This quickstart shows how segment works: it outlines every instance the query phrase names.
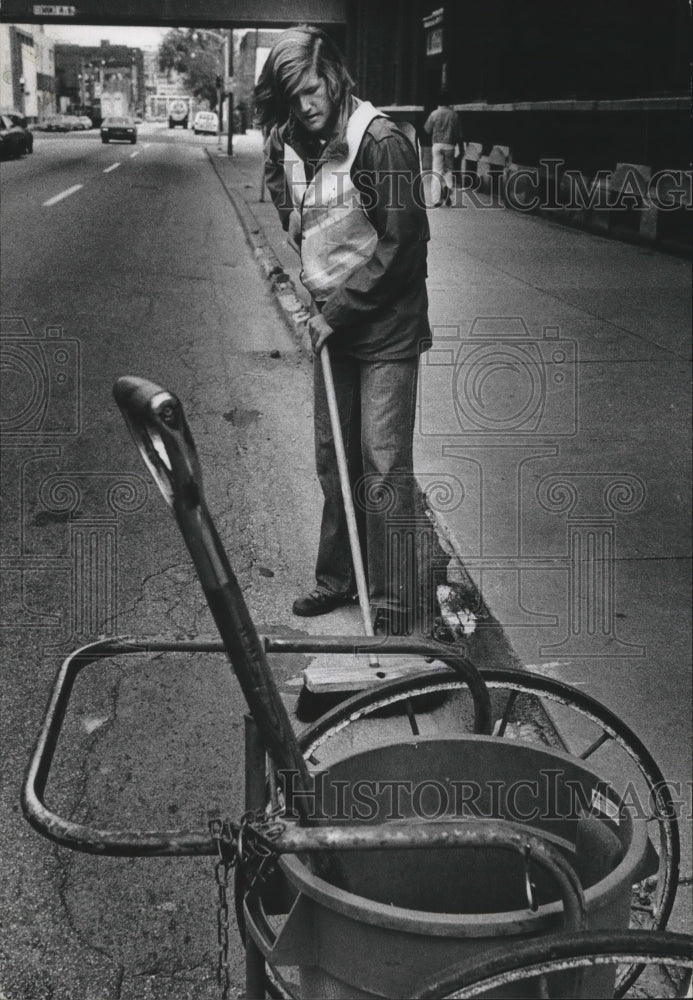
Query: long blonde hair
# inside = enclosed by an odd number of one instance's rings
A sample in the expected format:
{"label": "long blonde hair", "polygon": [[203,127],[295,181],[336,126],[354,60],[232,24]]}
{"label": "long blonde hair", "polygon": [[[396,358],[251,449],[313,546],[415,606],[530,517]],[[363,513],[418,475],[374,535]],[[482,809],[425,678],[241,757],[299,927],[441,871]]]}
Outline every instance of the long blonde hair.
{"label": "long blonde hair", "polygon": [[348,104],[354,83],[346,68],[342,54],[330,37],[318,28],[306,25],[291,28],[284,31],[269,53],[255,89],[256,108],[262,126],[284,123],[289,118],[291,101],[300,90],[304,80],[312,71],[325,80],[328,96],[334,108],[342,113]]}

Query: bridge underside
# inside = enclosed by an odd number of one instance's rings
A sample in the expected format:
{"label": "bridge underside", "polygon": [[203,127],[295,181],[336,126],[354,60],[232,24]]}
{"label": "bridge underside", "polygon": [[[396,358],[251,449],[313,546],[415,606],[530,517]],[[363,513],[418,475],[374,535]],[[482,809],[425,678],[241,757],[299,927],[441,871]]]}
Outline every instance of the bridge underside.
{"label": "bridge underside", "polygon": [[75,4],[39,4],[23,0],[3,0],[0,20],[17,23],[133,25],[171,27],[176,26],[252,27],[280,28],[299,23],[324,24],[344,24],[346,20],[346,0],[235,0],[107,0],[76,0]]}

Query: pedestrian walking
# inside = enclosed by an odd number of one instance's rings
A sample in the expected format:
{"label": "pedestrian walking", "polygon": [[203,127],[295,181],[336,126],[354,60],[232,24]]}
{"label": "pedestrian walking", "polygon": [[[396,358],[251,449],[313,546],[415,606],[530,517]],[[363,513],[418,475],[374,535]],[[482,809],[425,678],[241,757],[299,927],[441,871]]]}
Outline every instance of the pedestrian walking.
{"label": "pedestrian walking", "polygon": [[462,134],[459,116],[451,106],[447,91],[441,91],[438,106],[428,117],[424,125],[424,130],[432,139],[432,170],[443,180],[439,200],[435,203],[435,207],[452,205],[454,155],[456,145],[462,150]]}
{"label": "pedestrian walking", "polygon": [[428,225],[425,209],[416,197],[419,170],[418,153],[399,127],[370,103],[357,99],[343,57],[328,35],[316,28],[304,26],[286,30],[272,48],[256,87],[256,102],[261,122],[272,126],[265,148],[265,181],[291,245],[301,253],[301,278],[316,306],[308,324],[314,355],[314,410],[316,467],[324,498],[314,588],[294,602],[293,613],[302,616],[322,615],[353,599],[356,585],[321,362],[322,346],[328,341],[339,412],[367,577],[375,634],[408,634],[417,598],[415,555],[391,540],[394,525],[411,530],[423,521],[414,477],[412,452],[419,358],[430,342],[426,280]]}

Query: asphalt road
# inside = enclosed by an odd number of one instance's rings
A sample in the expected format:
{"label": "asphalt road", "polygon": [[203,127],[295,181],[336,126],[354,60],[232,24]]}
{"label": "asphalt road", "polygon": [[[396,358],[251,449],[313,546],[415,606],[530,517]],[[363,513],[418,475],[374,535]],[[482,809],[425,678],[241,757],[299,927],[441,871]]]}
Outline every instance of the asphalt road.
{"label": "asphalt road", "polygon": [[[183,402],[200,454],[207,498],[259,631],[296,629],[290,603],[312,578],[318,493],[312,462],[310,363],[297,351],[271,301],[207,151],[218,140],[146,125],[137,145],[101,145],[97,134],[36,137],[34,156],[2,165],[2,422],[5,433],[2,454],[2,758],[0,896],[0,996],[10,1000],[202,1000],[217,996],[215,894],[211,860],[102,860],[53,847],[30,829],[19,811],[19,788],[54,673],[66,652],[101,635],[213,637],[216,633],[179,532],[144,468],[110,394],[119,374],[141,374],[174,391]],[[645,688],[629,665],[587,673],[591,660],[568,661],[569,679],[631,718],[634,706],[650,718],[640,731],[667,773],[676,774],[689,746],[684,706],[689,682],[680,654],[680,577],[688,564],[679,549],[679,469],[683,423],[678,415],[682,349],[684,324],[679,262],[507,213],[444,213],[434,219],[429,288],[433,321],[444,331],[479,316],[528,316],[536,327],[559,321],[581,347],[581,425],[574,446],[561,448],[561,470],[609,469],[642,472],[656,501],[643,512],[618,570],[630,591],[618,598],[633,627],[648,628],[654,667]],[[238,818],[242,810],[242,696],[222,657],[172,656],[100,664],[79,679],[47,796],[58,813],[104,827],[205,829],[210,809]],[[543,521],[527,532],[539,554],[549,538],[563,552],[565,526],[556,517],[548,535]],[[309,626],[330,633],[359,631],[350,608]],[[440,457],[421,424],[419,467],[436,474]],[[484,522],[499,545],[511,520],[489,503]],[[466,504],[452,526],[473,552],[476,527]],[[521,628],[517,648],[526,664],[542,636]],[[232,933],[233,996],[242,993],[242,955]],[[297,676],[303,663],[288,659],[272,661],[280,681]],[[425,417],[449,418],[450,396],[438,393]],[[223,162],[228,185],[238,188],[242,173],[233,160]],[[554,594],[538,594],[536,608],[554,608]],[[663,588],[657,556],[674,582]],[[257,191],[257,178],[250,172],[241,185]],[[499,619],[512,627],[498,593]],[[457,469],[447,456],[443,472]]]}
{"label": "asphalt road", "polygon": [[[136,144],[101,144],[98,135],[36,136],[34,156],[2,164],[3,428],[3,587],[2,746],[0,994],[8,1000],[130,1000],[216,997],[216,900],[212,859],[103,859],[57,848],[30,829],[19,811],[20,785],[56,669],[66,652],[101,635],[216,637],[180,534],[141,461],[110,393],[114,380],[125,373],[145,376],[178,394],[198,445],[209,505],[260,631],[291,626],[290,601],[310,577],[317,512],[312,468],[310,369],[286,331],[250,254],[237,218],[203,148],[217,140],[145,125]],[[222,657],[182,655],[104,664],[80,677],[47,798],[58,813],[103,827],[205,829],[211,808],[238,819],[242,811],[242,696]],[[243,975],[237,935],[232,931],[232,968],[240,992]],[[301,670],[294,661],[274,663],[279,677]]]}

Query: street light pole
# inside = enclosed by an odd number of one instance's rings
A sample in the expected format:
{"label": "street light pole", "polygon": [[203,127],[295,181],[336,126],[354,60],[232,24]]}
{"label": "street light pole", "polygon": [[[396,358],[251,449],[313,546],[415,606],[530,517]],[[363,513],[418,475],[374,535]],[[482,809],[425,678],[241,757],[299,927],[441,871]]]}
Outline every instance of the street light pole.
{"label": "street light pole", "polygon": [[217,91],[217,127],[218,149],[221,150],[222,129],[223,121],[223,77],[221,74],[216,77]]}
{"label": "street light pole", "polygon": [[84,78],[85,74],[84,69],[84,61],[80,58],[80,72],[78,73],[79,89],[79,106],[80,114],[84,113],[85,98],[84,95],[84,85],[85,87]]}
{"label": "street light pole", "polygon": [[[229,85],[228,96],[228,125],[227,148],[227,156],[233,156],[233,108],[234,100],[232,87]],[[228,28],[227,33],[228,59],[227,60],[227,76],[230,84],[233,76],[234,67],[233,62],[233,28]]]}

